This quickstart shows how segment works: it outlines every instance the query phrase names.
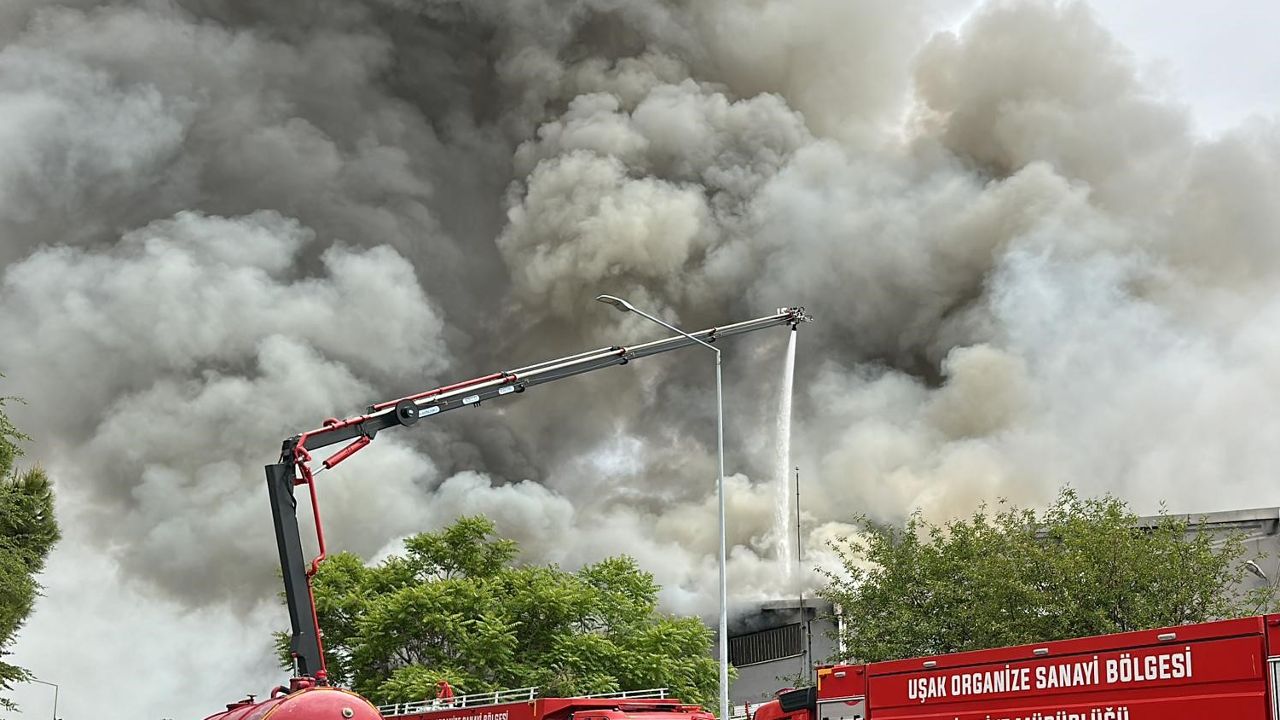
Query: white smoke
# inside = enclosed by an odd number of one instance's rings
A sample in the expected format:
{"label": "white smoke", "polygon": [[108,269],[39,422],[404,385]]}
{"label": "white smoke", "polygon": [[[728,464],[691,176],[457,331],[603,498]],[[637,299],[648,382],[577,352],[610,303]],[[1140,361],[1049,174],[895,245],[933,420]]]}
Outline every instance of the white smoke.
{"label": "white smoke", "polygon": [[[1133,60],[1080,3],[991,1],[951,33],[952,3],[723,0],[667,3],[401,0],[254,4],[199,0],[126,2],[13,2],[0,8],[0,361],[18,423],[38,440],[31,453],[54,471],[67,535],[49,567],[48,592],[17,649],[17,659],[41,673],[76,677],[66,715],[87,714],[97,697],[148,676],[169,687],[125,697],[106,717],[194,716],[271,684],[268,630],[283,626],[262,472],[284,437],[380,400],[497,369],[659,334],[641,320],[589,302],[609,291],[692,328],[759,316],[781,305],[806,304],[820,319],[801,330],[793,456],[802,469],[806,566],[830,564],[824,545],[857,513],[894,521],[913,508],[943,519],[995,498],[1041,503],[1062,483],[1119,493],[1147,511],[1162,497],[1181,511],[1265,504],[1275,448],[1280,265],[1280,130],[1263,119],[1209,141],[1191,134],[1188,110],[1142,81]],[[331,547],[382,557],[404,536],[482,511],[523,545],[526,559],[574,566],[625,551],[658,576],[666,610],[709,613],[715,608],[714,413],[709,359],[692,350],[565,382],[390,434],[320,480]],[[785,340],[781,331],[726,343],[731,584],[737,602],[776,595],[772,420]],[[93,610],[70,596],[80,584],[109,599]],[[67,629],[101,629],[73,648]]]}
{"label": "white smoke", "polygon": [[[407,261],[384,247],[358,253],[334,244],[320,258],[326,275],[289,282],[281,280],[312,235],[271,211],[233,220],[184,213],[124,235],[118,243],[100,252],[61,247],[40,249],[6,273],[0,299],[7,311],[0,321],[8,366],[21,369],[23,394],[33,400],[28,416],[33,426],[60,429],[45,435],[69,445],[59,455],[77,458],[90,473],[83,480],[101,500],[94,511],[114,541],[130,548],[121,555],[123,565],[188,597],[212,600],[224,595],[251,602],[232,579],[271,580],[269,564],[244,562],[272,538],[265,506],[245,482],[262,470],[253,456],[270,450],[272,437],[361,402],[373,389],[354,374],[372,378],[432,372],[444,367],[440,321],[423,295]],[[403,518],[406,498],[373,492],[358,507],[386,512],[381,521],[412,528]],[[378,468],[364,478],[368,486],[431,472],[428,463]],[[344,532],[368,551],[377,548],[377,539]],[[196,557],[206,566],[192,574]],[[395,463],[394,452],[379,459]]]}

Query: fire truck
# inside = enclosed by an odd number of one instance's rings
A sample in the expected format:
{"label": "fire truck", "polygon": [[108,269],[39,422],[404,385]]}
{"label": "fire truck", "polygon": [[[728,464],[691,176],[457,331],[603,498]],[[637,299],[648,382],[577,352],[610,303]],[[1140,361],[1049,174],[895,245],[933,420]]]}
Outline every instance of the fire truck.
{"label": "fire truck", "polygon": [[[469,697],[440,699],[448,705],[420,705],[377,708],[359,695],[329,685],[311,581],[327,554],[317,495],[316,477],[369,446],[380,431],[409,426],[451,410],[479,407],[484,402],[513,397],[539,385],[631,362],[638,359],[773,327],[789,327],[793,332],[812,319],[801,307],[779,308],[773,315],[630,346],[611,346],[486,375],[369,406],[364,413],[344,419],[330,418],[318,428],[289,437],[283,443],[279,461],[265,466],[267,483],[291,629],[290,650],[295,669],[289,684],[276,687],[265,701],[257,701],[252,695],[205,720],[379,720],[387,717],[439,720],[665,720],[712,720],[703,710],[666,697],[617,696],[581,698],[531,698],[491,704],[486,710],[460,705]],[[306,488],[319,552],[308,561],[303,552],[295,489]],[[312,451],[342,443],[346,444],[313,468]],[[626,312],[633,309],[624,301],[608,296],[598,298]]]}
{"label": "fire truck", "polygon": [[816,687],[781,692],[777,698],[757,708],[750,720],[1280,720],[1280,614],[1160,629],[885,662],[823,666],[818,669]]}

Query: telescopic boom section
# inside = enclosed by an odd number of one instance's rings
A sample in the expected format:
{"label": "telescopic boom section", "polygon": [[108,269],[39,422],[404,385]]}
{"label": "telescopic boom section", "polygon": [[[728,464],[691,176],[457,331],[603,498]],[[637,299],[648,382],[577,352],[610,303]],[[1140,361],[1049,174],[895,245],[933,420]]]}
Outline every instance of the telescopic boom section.
{"label": "telescopic boom section", "polygon": [[[327,555],[317,502],[314,476],[340,463],[368,445],[382,429],[413,425],[421,419],[507,395],[523,392],[530,387],[697,344],[686,336],[677,336],[638,345],[608,347],[491,374],[370,406],[364,414],[342,420],[329,418],[322,427],[285,439],[279,462],[265,467],[292,631],[291,652],[295,660],[297,676],[324,684],[328,681],[310,581]],[[710,343],[723,338],[787,324],[794,330],[799,324],[813,319],[801,308],[780,308],[774,315],[690,333],[691,337]],[[308,485],[319,552],[308,564],[305,560],[299,532],[294,486]],[[311,470],[311,451],[345,442],[349,443],[323,460],[319,469]]]}

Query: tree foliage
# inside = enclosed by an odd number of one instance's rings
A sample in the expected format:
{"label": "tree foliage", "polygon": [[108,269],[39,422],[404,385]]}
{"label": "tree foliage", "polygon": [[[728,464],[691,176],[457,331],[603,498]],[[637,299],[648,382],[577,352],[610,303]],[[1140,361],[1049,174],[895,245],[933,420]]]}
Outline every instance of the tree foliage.
{"label": "tree foliage", "polygon": [[842,638],[847,655],[862,661],[876,661],[1177,625],[1263,612],[1272,601],[1269,592],[1237,593],[1232,590],[1245,573],[1244,545],[1241,536],[1213,537],[1182,518],[1162,514],[1154,527],[1138,527],[1138,517],[1116,497],[1084,498],[1068,488],[1042,513],[1010,506],[993,513],[984,507],[968,518],[936,525],[915,514],[900,528],[861,521],[864,533],[833,544],[842,559],[843,572],[829,574],[824,596],[841,608],[846,618]]}
{"label": "tree foliage", "polygon": [[[667,687],[687,701],[701,703],[713,700],[718,686],[717,666],[710,654],[712,634],[698,619],[664,616],[657,612],[658,585],[628,557],[613,557],[571,573],[555,567],[517,564],[518,544],[493,537],[494,525],[484,517],[469,517],[441,531],[416,535],[406,540],[404,553],[371,567],[347,552],[328,559],[314,579],[314,591],[325,644],[326,661],[332,681],[352,687],[378,702],[402,702],[434,697],[438,680],[447,680],[462,692],[481,692],[538,685],[547,694],[578,694]],[[287,667],[287,637],[280,636],[280,648]]]}
{"label": "tree foliage", "polygon": [[[3,660],[17,633],[29,614],[40,589],[35,577],[43,568],[49,552],[59,536],[55,519],[52,487],[44,471],[37,467],[20,470],[15,465],[22,454],[21,443],[29,439],[12,424],[3,409],[8,398],[0,398],[0,693],[8,693],[14,684],[30,677],[25,670]],[[12,702],[0,696],[0,709],[13,709]]]}

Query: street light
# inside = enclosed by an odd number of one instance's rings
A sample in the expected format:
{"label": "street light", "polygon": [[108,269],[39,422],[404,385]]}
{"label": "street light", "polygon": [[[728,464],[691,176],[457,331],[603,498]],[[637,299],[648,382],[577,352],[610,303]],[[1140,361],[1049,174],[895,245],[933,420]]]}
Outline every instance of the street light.
{"label": "street light", "polygon": [[717,481],[719,528],[719,688],[720,720],[730,720],[730,710],[728,691],[728,635],[727,612],[726,549],[726,523],[724,477],[724,435],[721,354],[718,348],[664,321],[637,308],[627,301],[612,295],[603,294],[596,297],[597,301],[610,305],[622,312],[633,312],[659,325],[677,333],[715,352],[717,407],[717,440],[718,470]]}
{"label": "street light", "polygon": [[53,720],[58,720],[57,710],[57,706],[59,687],[57,684],[45,681],[35,678],[29,678],[30,682],[37,683],[53,687],[54,689],[53,714]]}

